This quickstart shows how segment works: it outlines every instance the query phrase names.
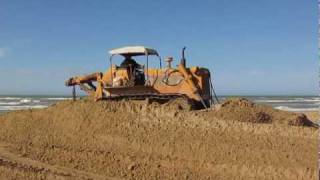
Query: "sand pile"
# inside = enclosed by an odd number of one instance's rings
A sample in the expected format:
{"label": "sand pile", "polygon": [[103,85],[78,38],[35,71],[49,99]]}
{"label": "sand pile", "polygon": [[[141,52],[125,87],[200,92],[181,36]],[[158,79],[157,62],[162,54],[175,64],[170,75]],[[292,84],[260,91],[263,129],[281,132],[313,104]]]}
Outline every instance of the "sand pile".
{"label": "sand pile", "polygon": [[0,115],[0,178],[43,179],[53,178],[82,179],[206,179],[259,179],[267,177],[278,179],[312,179],[317,177],[317,138],[319,132],[317,128],[301,127],[295,127],[289,125],[308,126],[309,121],[302,115],[274,110],[269,107],[254,104],[244,99],[232,99],[223,103],[219,110],[197,111],[190,111],[189,106],[181,101],[173,101],[163,104],[150,101],[137,101],[93,102],[89,100],[69,101],[60,102],[46,109],[38,110],[23,110]]}
{"label": "sand pile", "polygon": [[233,98],[227,100],[220,105],[216,108],[217,110],[210,113],[213,116],[221,119],[230,120],[234,120],[243,122],[264,123],[274,123],[291,125],[296,126],[305,126],[316,127],[316,124],[309,120],[306,115],[302,114],[289,112],[273,109],[271,106],[255,104],[247,99],[241,98]]}

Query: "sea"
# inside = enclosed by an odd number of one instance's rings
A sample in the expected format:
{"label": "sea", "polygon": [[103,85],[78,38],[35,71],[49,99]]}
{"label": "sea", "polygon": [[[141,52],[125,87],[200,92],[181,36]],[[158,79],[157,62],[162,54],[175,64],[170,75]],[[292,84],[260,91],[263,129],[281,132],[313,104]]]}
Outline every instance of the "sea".
{"label": "sea", "polygon": [[[237,96],[238,97],[243,97],[248,99],[256,103],[262,104],[266,104],[278,109],[286,111],[293,111],[297,112],[304,111],[318,111],[320,103],[320,97],[316,96]],[[39,109],[46,108],[51,105],[57,102],[65,100],[70,100],[73,98],[70,96],[21,96],[23,95],[15,96],[11,95],[11,96],[4,95],[0,95],[0,113],[5,112],[24,109]],[[220,95],[219,100],[221,102],[227,98],[234,97],[236,96],[221,96]]]}
{"label": "sea", "polygon": [[70,100],[73,98],[70,96],[38,96],[32,95],[34,96],[26,95],[27,96],[20,95],[16,96],[12,95],[9,96],[5,95],[0,95],[0,113],[18,110],[27,109],[39,109],[46,108],[55,103],[61,101],[66,100]]}

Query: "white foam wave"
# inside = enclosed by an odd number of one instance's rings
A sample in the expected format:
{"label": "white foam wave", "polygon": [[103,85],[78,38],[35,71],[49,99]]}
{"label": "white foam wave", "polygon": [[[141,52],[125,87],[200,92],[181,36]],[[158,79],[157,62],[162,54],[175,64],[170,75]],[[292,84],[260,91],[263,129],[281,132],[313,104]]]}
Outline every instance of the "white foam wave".
{"label": "white foam wave", "polygon": [[277,109],[287,111],[299,112],[306,111],[319,111],[319,108],[294,108],[286,106],[278,106],[274,108]]}
{"label": "white foam wave", "polygon": [[[37,103],[41,101],[37,97],[35,101],[32,97],[0,97],[0,100],[19,100],[24,103],[28,103],[32,101],[33,102]],[[44,98],[40,98],[40,99],[49,100],[69,100],[73,98],[69,97],[42,97]]]}
{"label": "white foam wave", "polygon": [[0,100],[19,100],[23,98],[17,97],[0,97]]}
{"label": "white foam wave", "polygon": [[275,100],[277,99],[273,100],[253,100],[256,102],[260,102],[279,103],[294,102],[312,102],[319,103],[320,101],[320,99],[316,98],[318,99],[307,99],[301,98],[298,98],[289,100],[288,99],[284,100]]}
{"label": "white foam wave", "polygon": [[1,102],[0,100],[0,105],[18,105],[22,104],[35,103],[39,103],[42,101],[38,100],[24,99],[19,100],[21,101],[13,101]]}
{"label": "white foam wave", "polygon": [[51,100],[69,100],[73,98],[61,97],[55,97],[53,98],[44,98],[42,99]]}
{"label": "white foam wave", "polygon": [[21,104],[21,102],[0,102],[0,105],[17,105]]}
{"label": "white foam wave", "polygon": [[26,105],[24,106],[0,106],[0,110],[5,111],[19,110],[26,109],[39,109],[46,108],[49,106],[41,105],[32,105],[34,106],[30,105]]}
{"label": "white foam wave", "polygon": [[28,98],[23,98],[25,99],[21,99],[20,102],[23,103],[30,103],[32,100]]}

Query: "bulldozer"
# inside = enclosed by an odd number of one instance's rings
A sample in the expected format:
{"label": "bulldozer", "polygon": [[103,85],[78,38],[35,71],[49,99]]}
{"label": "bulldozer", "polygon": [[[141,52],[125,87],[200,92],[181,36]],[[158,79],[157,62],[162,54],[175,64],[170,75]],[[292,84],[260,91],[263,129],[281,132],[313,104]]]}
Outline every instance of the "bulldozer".
{"label": "bulldozer", "polygon": [[[73,95],[75,98],[75,86],[77,85],[91,97],[96,101],[103,100],[136,99],[150,99],[163,102],[178,98],[182,98],[188,102],[195,109],[210,108],[215,102],[219,103],[218,99],[214,91],[209,70],[205,68],[196,66],[194,67],[186,67],[185,50],[185,46],[182,50],[182,58],[176,68],[172,67],[173,58],[168,56],[165,60],[166,66],[162,68],[162,61],[161,57],[155,49],[142,46],[127,46],[109,51],[110,55],[110,66],[104,73],[98,72],[83,76],[76,76],[70,78],[65,82],[66,86],[73,87]],[[158,61],[160,67],[156,68],[150,67],[149,62],[152,55],[154,61]],[[114,56],[119,56],[125,59],[118,65],[113,63]],[[145,64],[138,64],[134,58],[138,57],[145,56]]]}

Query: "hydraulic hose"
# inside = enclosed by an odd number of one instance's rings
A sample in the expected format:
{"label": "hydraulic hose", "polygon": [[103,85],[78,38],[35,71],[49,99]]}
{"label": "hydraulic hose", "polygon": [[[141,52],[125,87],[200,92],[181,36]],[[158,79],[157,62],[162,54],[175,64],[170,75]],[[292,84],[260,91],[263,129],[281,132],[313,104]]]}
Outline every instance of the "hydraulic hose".
{"label": "hydraulic hose", "polygon": [[214,97],[216,100],[218,104],[220,104],[219,100],[215,92],[211,77],[210,75],[209,77],[210,81],[210,85],[211,93],[210,91],[211,97],[211,99],[214,105],[214,100],[212,95],[214,95]]}

